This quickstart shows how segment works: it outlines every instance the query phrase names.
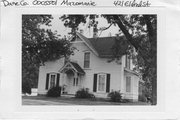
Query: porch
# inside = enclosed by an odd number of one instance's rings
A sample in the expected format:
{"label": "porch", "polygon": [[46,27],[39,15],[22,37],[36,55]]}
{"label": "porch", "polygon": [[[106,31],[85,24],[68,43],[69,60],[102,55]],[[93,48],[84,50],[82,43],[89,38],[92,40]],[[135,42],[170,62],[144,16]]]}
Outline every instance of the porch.
{"label": "porch", "polygon": [[76,92],[77,91],[81,88],[83,87],[83,82],[85,73],[83,69],[80,67],[78,63],[72,62],[67,62],[59,71],[62,75],[61,81],[62,91],[62,95],[66,95],[66,94],[70,95],[74,95]]}

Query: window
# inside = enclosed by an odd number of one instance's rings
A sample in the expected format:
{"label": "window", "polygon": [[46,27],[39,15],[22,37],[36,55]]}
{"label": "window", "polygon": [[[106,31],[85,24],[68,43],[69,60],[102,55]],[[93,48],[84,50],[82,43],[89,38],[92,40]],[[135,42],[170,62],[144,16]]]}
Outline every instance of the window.
{"label": "window", "polygon": [[58,86],[59,86],[60,74],[61,73],[47,73],[46,76],[46,80],[45,89],[47,90],[53,87]]}
{"label": "window", "polygon": [[131,92],[131,78],[132,77],[128,76],[126,78],[126,92]]}
{"label": "window", "polygon": [[111,75],[107,73],[108,74],[104,73],[100,73],[98,74],[94,74],[93,83],[93,92],[108,93],[110,92],[110,77]]}
{"label": "window", "polygon": [[125,67],[129,69],[130,69],[130,59],[128,55],[126,55],[126,60]]}
{"label": "window", "polygon": [[54,87],[55,85],[56,75],[51,75],[50,78],[50,88]]}
{"label": "window", "polygon": [[97,86],[97,91],[101,92],[105,92],[106,90],[106,74],[98,74],[98,78],[97,81],[98,79]]}
{"label": "window", "polygon": [[73,86],[78,86],[79,82],[78,78],[74,78],[73,82]]}
{"label": "window", "polygon": [[90,66],[90,52],[85,52],[84,55],[84,68],[89,68]]}

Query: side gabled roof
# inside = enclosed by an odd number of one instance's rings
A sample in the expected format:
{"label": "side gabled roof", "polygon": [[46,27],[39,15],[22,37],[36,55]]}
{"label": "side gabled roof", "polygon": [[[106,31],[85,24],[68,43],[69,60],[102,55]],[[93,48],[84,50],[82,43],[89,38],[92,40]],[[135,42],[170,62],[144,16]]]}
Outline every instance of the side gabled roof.
{"label": "side gabled roof", "polygon": [[[113,49],[112,51],[113,46],[117,43],[116,42],[117,37],[105,37],[91,38],[87,38],[81,34],[79,33],[76,34],[86,43],[86,45],[94,52],[95,52],[96,55],[100,57],[112,57],[113,55]],[[119,37],[117,38],[119,39],[126,40],[125,36],[121,36]]]}

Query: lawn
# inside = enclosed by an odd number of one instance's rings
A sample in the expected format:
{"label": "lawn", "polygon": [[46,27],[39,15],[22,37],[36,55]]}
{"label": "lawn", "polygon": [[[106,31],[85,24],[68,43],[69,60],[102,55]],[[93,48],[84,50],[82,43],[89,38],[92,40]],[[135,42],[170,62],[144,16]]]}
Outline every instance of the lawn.
{"label": "lawn", "polygon": [[93,99],[81,99],[73,97],[63,97],[65,96],[61,97],[54,98],[43,96],[22,96],[22,105],[150,105],[144,102],[129,102],[125,103],[113,102],[108,101],[110,100],[97,98]]}

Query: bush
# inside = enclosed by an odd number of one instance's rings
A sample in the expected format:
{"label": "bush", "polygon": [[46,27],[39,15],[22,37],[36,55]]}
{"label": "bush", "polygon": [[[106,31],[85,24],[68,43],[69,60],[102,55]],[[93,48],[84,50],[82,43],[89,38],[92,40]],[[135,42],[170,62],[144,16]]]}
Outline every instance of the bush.
{"label": "bush", "polygon": [[25,80],[23,81],[22,82],[22,93],[24,94],[29,93],[27,94],[31,94],[31,82],[26,80]]}
{"label": "bush", "polygon": [[110,100],[113,102],[121,102],[122,98],[122,93],[121,93],[118,91],[113,91],[109,93],[108,96],[109,98],[110,96]]}
{"label": "bush", "polygon": [[61,95],[61,87],[57,86],[56,87],[52,87],[52,88],[48,90],[47,95],[49,97],[60,97]]}
{"label": "bush", "polygon": [[95,96],[91,93],[89,93],[88,89],[82,88],[83,89],[78,90],[75,95],[76,98],[95,98]]}
{"label": "bush", "polygon": [[143,95],[139,95],[138,100],[142,102],[146,102],[147,100],[145,96]]}

